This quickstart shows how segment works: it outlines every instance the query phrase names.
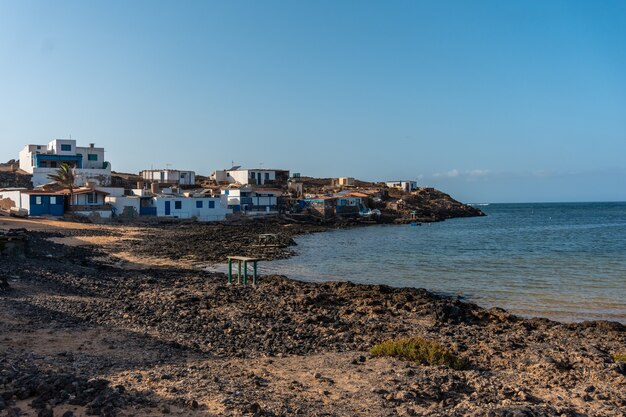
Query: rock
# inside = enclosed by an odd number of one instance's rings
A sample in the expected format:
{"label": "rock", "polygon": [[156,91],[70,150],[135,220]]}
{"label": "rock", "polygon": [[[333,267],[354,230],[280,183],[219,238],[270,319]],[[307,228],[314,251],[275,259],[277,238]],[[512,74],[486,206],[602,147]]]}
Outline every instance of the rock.
{"label": "rock", "polygon": [[37,415],[39,417],[53,417],[53,410],[50,408],[42,408]]}

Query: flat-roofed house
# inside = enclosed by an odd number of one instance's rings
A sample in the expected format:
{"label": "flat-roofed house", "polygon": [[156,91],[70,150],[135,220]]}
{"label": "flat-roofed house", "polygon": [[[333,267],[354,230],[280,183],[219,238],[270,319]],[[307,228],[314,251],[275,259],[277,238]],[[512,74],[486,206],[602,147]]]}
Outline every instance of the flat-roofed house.
{"label": "flat-roofed house", "polygon": [[56,139],[45,145],[26,145],[19,154],[19,168],[32,175],[33,188],[52,182],[48,176],[54,174],[63,163],[69,164],[74,170],[76,186],[83,186],[89,182],[101,185],[109,185],[111,181],[111,167],[109,162],[105,161],[104,148],[96,147],[93,143],[86,147],[76,146],[76,140],[68,139]]}

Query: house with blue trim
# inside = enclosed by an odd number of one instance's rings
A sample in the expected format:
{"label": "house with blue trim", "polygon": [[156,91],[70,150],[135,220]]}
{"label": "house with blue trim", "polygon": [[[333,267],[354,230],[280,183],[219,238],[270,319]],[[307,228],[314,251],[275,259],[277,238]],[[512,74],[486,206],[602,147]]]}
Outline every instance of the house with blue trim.
{"label": "house with blue trim", "polygon": [[42,186],[51,182],[48,176],[55,173],[62,163],[66,163],[74,168],[75,180],[75,186],[82,186],[90,183],[102,186],[110,185],[111,179],[111,167],[109,162],[105,161],[104,148],[96,147],[93,143],[86,147],[76,146],[76,140],[68,139],[56,139],[45,145],[26,145],[19,154],[19,168],[32,175],[32,182],[34,187]]}
{"label": "house with blue trim", "polygon": [[8,212],[12,208],[27,210],[29,216],[55,216],[59,217],[64,215],[64,204],[66,196],[60,191],[30,190],[22,188],[6,188],[0,190],[0,209]]}

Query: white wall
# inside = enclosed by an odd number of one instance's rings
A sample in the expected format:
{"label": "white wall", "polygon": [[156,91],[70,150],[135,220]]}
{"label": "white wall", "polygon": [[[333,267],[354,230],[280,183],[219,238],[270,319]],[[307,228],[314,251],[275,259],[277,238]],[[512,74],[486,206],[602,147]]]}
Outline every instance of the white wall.
{"label": "white wall", "polygon": [[269,175],[268,181],[274,181],[276,178],[276,171],[272,170],[251,169],[249,170],[232,170],[228,172],[233,179],[237,182],[243,185],[250,183],[250,179],[251,173],[254,173],[255,183],[256,184],[257,177],[257,173],[261,173],[261,182],[257,185],[262,185],[266,183],[265,174],[268,173]]}
{"label": "white wall", "polygon": [[[104,148],[96,147],[76,147],[76,151],[75,154],[82,154],[82,163],[83,169],[102,169],[103,165],[105,161],[105,153]],[[89,160],[89,155],[96,155],[97,160]]]}
{"label": "white wall", "polygon": [[[22,195],[23,195],[20,190],[13,190],[9,191],[0,191],[0,199],[9,199],[13,202],[15,207],[18,208],[28,208],[28,206],[24,207],[22,199]],[[28,205],[29,201],[27,197],[26,202]]]}
{"label": "white wall", "polygon": [[[225,219],[226,215],[232,213],[232,210],[228,209],[221,204],[222,200],[216,197],[190,198],[182,197],[178,198],[162,197],[155,197],[155,201],[157,209],[157,217],[171,217],[186,219],[195,217],[200,221],[216,221]],[[165,205],[166,201],[170,201],[170,214],[166,216],[165,211]],[[202,208],[196,208],[196,201],[202,201]],[[181,209],[176,209],[176,201],[181,202]],[[214,201],[214,209],[209,208],[209,201]]]}
{"label": "white wall", "polygon": [[118,215],[124,212],[125,207],[132,207],[135,211],[138,216],[140,212],[140,203],[141,201],[139,197],[127,196],[110,196],[105,197],[105,202],[111,205],[115,208]]}
{"label": "white wall", "polygon": [[[19,154],[19,168],[29,173],[33,173],[32,154],[36,152],[37,145],[26,145]],[[42,148],[46,148],[43,145]]]}
{"label": "white wall", "polygon": [[[74,155],[77,153],[76,144],[76,140],[64,139],[56,139],[48,143],[47,150],[55,154],[60,155]],[[70,151],[61,151],[61,145],[70,145]]]}

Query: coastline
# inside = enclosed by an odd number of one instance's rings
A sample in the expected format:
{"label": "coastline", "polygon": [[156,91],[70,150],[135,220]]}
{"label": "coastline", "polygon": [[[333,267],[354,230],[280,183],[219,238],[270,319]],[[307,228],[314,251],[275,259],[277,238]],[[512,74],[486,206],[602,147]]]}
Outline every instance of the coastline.
{"label": "coastline", "polygon": [[[3,262],[2,272],[9,275],[10,291],[0,294],[2,368],[9,377],[5,404],[34,415],[33,400],[51,398],[59,402],[54,410],[76,407],[78,416],[89,407],[109,407],[119,415],[144,415],[181,412],[187,415],[495,415],[573,415],[577,414],[619,415],[626,405],[622,395],[626,386],[626,371],[610,357],[626,345],[626,326],[604,321],[567,324],[541,319],[522,319],[497,308],[487,309],[417,289],[346,283],[308,283],[277,276],[263,276],[257,288],[225,285],[225,275],[193,270],[194,260],[175,258],[188,245],[206,242],[197,251],[208,259],[227,251],[205,231],[196,236],[174,228],[148,229],[85,226],[79,229],[32,232],[28,258]],[[368,348],[384,339],[418,335],[442,344],[469,362],[467,370],[455,371],[445,367],[422,366],[393,359],[369,357]],[[101,396],[98,405],[95,397],[78,397],[81,404],[69,404],[55,388],[42,393],[36,388],[24,391],[34,380],[53,386],[60,371],[79,384],[90,386]],[[135,258],[154,252],[155,242],[168,242],[159,256],[169,255],[179,266],[123,262],[115,255],[133,248]],[[230,229],[229,240],[240,246],[255,238],[259,231],[248,227]],[[109,381],[97,386],[93,378]],[[215,253],[211,241],[222,250]],[[59,242],[73,242],[73,247]]]}

